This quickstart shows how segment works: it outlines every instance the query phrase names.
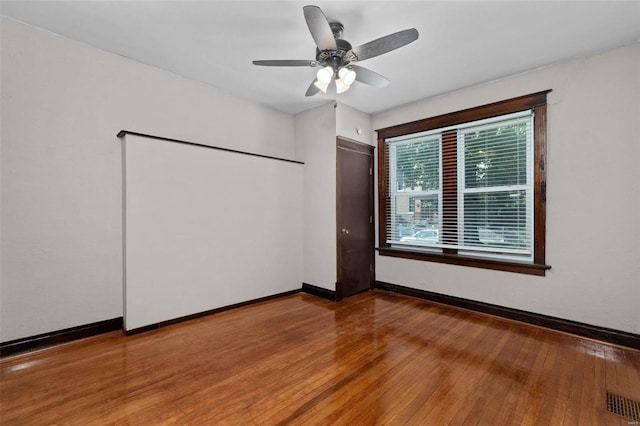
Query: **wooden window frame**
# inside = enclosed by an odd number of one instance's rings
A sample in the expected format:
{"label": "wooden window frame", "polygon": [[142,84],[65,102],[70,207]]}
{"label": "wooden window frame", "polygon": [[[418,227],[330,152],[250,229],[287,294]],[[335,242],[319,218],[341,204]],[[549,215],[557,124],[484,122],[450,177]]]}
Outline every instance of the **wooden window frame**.
{"label": "wooden window frame", "polygon": [[[394,257],[451,264],[534,275],[543,276],[551,266],[545,264],[546,201],[546,98],[551,89],[485,105],[376,130],[378,137],[378,175],[379,245],[377,249],[380,255]],[[442,253],[427,252],[409,248],[392,247],[387,241],[387,206],[390,201],[390,192],[387,186],[389,171],[385,139],[447,127],[531,109],[534,113],[533,167],[534,171],[533,183],[534,233],[532,262],[506,260],[457,254],[457,250],[444,249]],[[443,191],[455,184],[456,176],[450,177],[443,176]]]}

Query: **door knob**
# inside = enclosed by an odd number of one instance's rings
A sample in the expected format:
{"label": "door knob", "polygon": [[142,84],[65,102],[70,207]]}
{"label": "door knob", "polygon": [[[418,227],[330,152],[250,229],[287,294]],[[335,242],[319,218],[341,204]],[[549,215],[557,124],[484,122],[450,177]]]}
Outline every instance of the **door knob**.
{"label": "door knob", "polygon": [[349,234],[349,230],[344,228],[342,230],[342,234]]}

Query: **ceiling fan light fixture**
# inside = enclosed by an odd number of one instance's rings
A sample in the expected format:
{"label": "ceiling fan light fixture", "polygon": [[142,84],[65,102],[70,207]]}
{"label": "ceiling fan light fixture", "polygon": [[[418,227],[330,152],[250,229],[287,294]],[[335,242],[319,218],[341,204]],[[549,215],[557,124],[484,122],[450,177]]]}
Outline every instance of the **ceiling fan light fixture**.
{"label": "ceiling fan light fixture", "polygon": [[318,70],[316,75],[318,82],[320,82],[326,85],[328,85],[331,81],[333,77],[334,71],[332,67],[331,66],[327,66]]}
{"label": "ceiling fan light fixture", "polygon": [[324,83],[318,80],[317,79],[314,83],[314,85],[324,93],[326,93],[329,84],[328,83]]}
{"label": "ceiling fan light fixture", "polygon": [[344,67],[339,70],[338,74],[340,78],[346,86],[351,86],[355,80],[356,78],[356,72],[353,70],[346,67]]}

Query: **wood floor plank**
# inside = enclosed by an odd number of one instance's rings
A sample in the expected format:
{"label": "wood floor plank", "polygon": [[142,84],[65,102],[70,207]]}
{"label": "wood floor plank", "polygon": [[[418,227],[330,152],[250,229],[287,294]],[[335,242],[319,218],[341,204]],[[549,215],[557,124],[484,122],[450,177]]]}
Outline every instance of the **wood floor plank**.
{"label": "wood floor plank", "polygon": [[510,346],[510,350],[500,354],[496,361],[492,372],[487,372],[482,379],[484,390],[478,396],[474,405],[464,421],[465,424],[494,425],[501,423],[500,410],[506,404],[508,396],[515,393],[522,376],[520,373],[513,375],[514,371],[519,372],[517,365],[528,366],[531,358],[535,351],[535,340],[526,335],[515,333],[518,329],[523,330],[519,324],[511,324],[509,330],[513,336]]}
{"label": "wood floor plank", "polygon": [[605,350],[606,346],[597,344],[594,344],[591,349],[592,359],[594,363],[594,368],[593,381],[594,385],[588,397],[588,404],[582,405],[580,422],[587,421],[596,426],[602,424],[616,424],[621,425],[622,423],[614,421],[618,420],[605,412],[606,368],[606,357]]}
{"label": "wood floor plank", "polygon": [[[445,373],[440,352],[447,346],[442,344],[443,340],[449,339],[451,335],[457,335],[464,326],[461,317],[467,313],[461,311],[445,319],[436,316],[431,312],[425,317],[426,325],[409,333],[405,333],[401,331],[407,329],[402,324],[393,330],[393,335],[402,335],[402,340],[397,344],[404,345],[417,350],[410,355],[408,360],[385,377],[381,385],[372,387],[359,407],[350,407],[349,411],[341,419],[344,424],[354,419],[360,419],[359,414],[364,411],[372,423],[385,424],[407,424],[414,415],[437,388],[440,381],[436,377]],[[446,359],[451,362],[456,362],[456,354]],[[415,380],[426,377],[432,378],[429,380]],[[424,333],[427,329],[432,329],[432,333]],[[399,389],[402,395],[399,399]],[[381,404],[381,400],[387,403]]]}
{"label": "wood floor plank", "polygon": [[509,368],[506,373],[510,380],[511,384],[508,392],[505,398],[499,406],[495,404],[489,404],[487,408],[487,412],[493,411],[497,413],[491,418],[489,413],[482,417],[487,424],[519,424],[521,418],[528,401],[529,392],[528,388],[534,377],[536,369],[531,368],[546,357],[546,351],[540,349],[540,340],[538,339],[539,329],[525,326],[518,327],[517,340],[513,343],[523,345],[522,354]]}
{"label": "wood floor plank", "polygon": [[[352,424],[359,421],[375,423],[392,422],[385,417],[390,414],[392,417],[405,410],[400,407],[413,399],[416,394],[424,391],[425,383],[411,379],[430,373],[424,370],[425,364],[422,358],[426,347],[436,348],[439,340],[445,337],[447,331],[454,332],[457,320],[453,316],[447,321],[441,321],[439,329],[429,334],[430,340],[421,338],[425,330],[433,327],[433,312],[419,311],[418,315],[412,315],[421,320],[415,322],[394,324],[392,333],[393,339],[388,339],[387,346],[388,350],[401,351],[405,354],[402,363],[396,363],[381,374],[368,386],[369,392],[364,392],[353,386],[350,393],[359,393],[362,397],[357,406],[353,404],[345,404],[345,409],[339,411],[338,416],[325,418],[326,421],[337,421],[344,424]],[[394,404],[380,404],[380,400],[394,401]],[[402,389],[403,398],[398,398],[398,389]],[[385,394],[386,389],[395,389],[392,394]],[[394,408],[390,413],[387,406]]]}
{"label": "wood floor plank", "polygon": [[627,420],[604,411],[603,398],[605,388],[631,398],[640,396],[640,352],[470,311],[378,290],[363,293],[336,303],[305,294],[291,295],[130,336],[114,332],[0,360],[0,422],[4,425],[49,424],[71,425],[104,424],[260,424],[341,424],[428,425],[432,424],[537,425],[629,425]]}
{"label": "wood floor plank", "polygon": [[597,359],[595,346],[590,342],[585,342],[584,348],[585,354],[585,359],[583,371],[582,386],[580,390],[580,403],[578,408],[579,412],[578,421],[578,426],[586,426],[595,425],[596,409],[598,396],[603,392],[598,380],[601,376],[596,370]]}
{"label": "wood floor plank", "polygon": [[[447,386],[442,386],[437,393],[432,396],[430,410],[422,410],[415,418],[420,422],[432,421],[436,424],[453,424],[464,421],[473,400],[483,391],[482,386],[478,379],[483,373],[487,372],[494,360],[507,342],[507,337],[503,330],[492,328],[479,328],[481,340],[474,345],[472,350],[468,352],[464,365],[459,367]],[[461,413],[460,419],[456,416]]]}
{"label": "wood floor plank", "polygon": [[572,419],[578,418],[581,406],[580,407],[584,376],[583,372],[586,370],[586,356],[587,348],[581,346],[581,341],[578,340],[573,356],[569,356],[565,359],[571,359],[571,363],[564,365],[569,374],[564,374],[563,389],[561,392],[566,397],[557,399],[553,416],[555,418],[562,418],[564,423],[570,423]]}

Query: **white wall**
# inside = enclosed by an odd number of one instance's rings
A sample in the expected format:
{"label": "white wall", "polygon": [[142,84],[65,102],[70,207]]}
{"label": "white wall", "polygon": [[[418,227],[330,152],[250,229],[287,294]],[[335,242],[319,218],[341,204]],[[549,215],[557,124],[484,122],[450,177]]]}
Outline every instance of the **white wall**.
{"label": "white wall", "polygon": [[[336,110],[336,135],[340,136],[363,143],[375,145],[375,137],[372,125],[372,117],[368,114],[342,103],[338,102]],[[357,130],[362,131],[359,135]]]}
{"label": "white wall", "polygon": [[123,129],[291,159],[295,157],[293,116],[230,95],[220,90],[64,38],[2,17],[1,44],[1,228],[0,341],[6,341],[122,316],[122,235],[121,146],[115,134]]}
{"label": "white wall", "polygon": [[336,113],[333,102],[295,115],[296,154],[298,160],[305,162],[304,174],[304,259],[303,282],[334,291],[337,276],[336,214]]}
{"label": "white wall", "polygon": [[[312,285],[335,291],[337,276],[336,201],[336,137],[341,136],[363,143],[371,143],[373,132],[371,124],[371,116],[342,103],[333,101],[328,104],[296,115],[295,119],[297,159],[305,162],[304,179],[305,183],[304,258],[303,282]],[[361,135],[355,129],[361,129]]]}
{"label": "white wall", "polygon": [[257,298],[299,289],[302,281],[303,164],[295,163],[167,142],[151,138],[128,135],[124,138],[125,162],[125,328],[129,330]]}
{"label": "white wall", "polygon": [[552,267],[545,278],[450,265],[376,256],[377,280],[554,316],[635,333],[640,333],[640,168],[638,164],[640,151],[640,43],[599,54],[563,63],[418,102],[375,115],[373,119],[374,128],[381,128],[548,89],[554,90],[548,95],[548,144],[546,261]]}

